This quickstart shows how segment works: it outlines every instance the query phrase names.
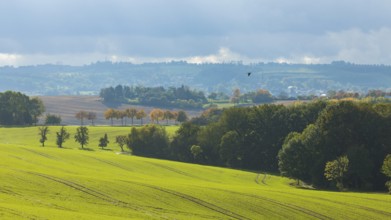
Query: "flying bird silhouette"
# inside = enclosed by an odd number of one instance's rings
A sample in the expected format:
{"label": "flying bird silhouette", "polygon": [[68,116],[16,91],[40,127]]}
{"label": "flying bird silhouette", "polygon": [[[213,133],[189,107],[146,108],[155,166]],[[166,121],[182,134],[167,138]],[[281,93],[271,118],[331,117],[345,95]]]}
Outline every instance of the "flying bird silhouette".
{"label": "flying bird silhouette", "polygon": [[251,74],[251,72],[248,72],[247,75],[250,76]]}

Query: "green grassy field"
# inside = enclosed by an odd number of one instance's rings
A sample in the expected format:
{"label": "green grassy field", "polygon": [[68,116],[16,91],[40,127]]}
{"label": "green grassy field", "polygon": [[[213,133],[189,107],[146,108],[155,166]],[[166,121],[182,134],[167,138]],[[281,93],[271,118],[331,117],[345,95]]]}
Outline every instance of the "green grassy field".
{"label": "green grassy field", "polygon": [[[108,150],[99,150],[97,139],[107,132],[111,141],[115,135],[129,133],[129,127],[90,127],[90,150],[79,150],[79,146],[70,140],[64,144],[65,149],[56,148],[54,136],[59,127],[51,127],[51,135],[45,147],[40,147],[36,126],[25,128],[0,128],[0,219],[391,219],[391,196],[386,194],[372,193],[335,192],[299,189],[290,186],[291,180],[277,176],[214,167],[190,164],[132,156],[128,154],[118,154],[120,148],[111,143]],[[67,127],[73,136],[76,127]],[[176,127],[170,127],[169,133],[173,133]]]}

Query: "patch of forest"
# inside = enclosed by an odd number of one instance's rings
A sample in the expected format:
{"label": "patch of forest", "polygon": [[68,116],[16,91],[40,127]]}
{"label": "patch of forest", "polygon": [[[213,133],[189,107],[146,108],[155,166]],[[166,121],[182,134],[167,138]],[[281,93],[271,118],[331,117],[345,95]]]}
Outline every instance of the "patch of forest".
{"label": "patch of forest", "polygon": [[223,110],[211,109],[205,112],[199,117],[182,124],[172,139],[168,139],[163,130],[156,127],[145,127],[141,129],[132,129],[128,137],[128,147],[133,150],[136,155],[169,159],[187,162],[224,166],[241,169],[258,170],[274,173],[279,172],[283,175],[323,188],[337,188],[341,190],[351,189],[358,190],[384,190],[387,178],[383,169],[387,155],[391,154],[391,107],[391,103],[371,103],[363,101],[318,101],[287,106],[271,104],[242,108],[231,108]]}

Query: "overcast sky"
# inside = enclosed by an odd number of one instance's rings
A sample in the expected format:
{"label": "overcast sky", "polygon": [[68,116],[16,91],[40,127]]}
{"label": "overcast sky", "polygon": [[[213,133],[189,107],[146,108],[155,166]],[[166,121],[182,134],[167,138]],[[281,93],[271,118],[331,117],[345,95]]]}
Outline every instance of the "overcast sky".
{"label": "overcast sky", "polygon": [[197,63],[239,61],[250,62],[328,63],[334,60],[344,60],[349,62],[371,64],[391,64],[391,0],[236,0],[79,0],[0,0],[0,65],[24,65],[54,63],[80,65],[98,61],[126,61],[135,63],[180,60]]}

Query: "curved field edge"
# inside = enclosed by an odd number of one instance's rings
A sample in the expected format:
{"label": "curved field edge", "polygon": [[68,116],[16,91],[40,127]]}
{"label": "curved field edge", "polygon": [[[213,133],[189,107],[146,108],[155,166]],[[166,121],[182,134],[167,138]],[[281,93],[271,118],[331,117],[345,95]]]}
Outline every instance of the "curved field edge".
{"label": "curved field edge", "polygon": [[[257,173],[221,168],[116,154],[117,149],[113,147],[113,151],[96,150],[92,151],[83,151],[69,143],[69,148],[41,147],[35,143],[30,145],[25,143],[33,139],[26,134],[21,136],[20,144],[7,144],[0,141],[0,219],[288,219],[391,219],[391,195],[375,193],[345,193],[297,189],[290,186],[291,180],[277,176],[267,175],[264,179],[264,183],[257,181]],[[1,135],[12,136],[12,134],[3,134],[9,131],[23,133],[21,128],[14,130],[3,129]],[[112,128],[111,132],[123,133],[122,128]]]}

